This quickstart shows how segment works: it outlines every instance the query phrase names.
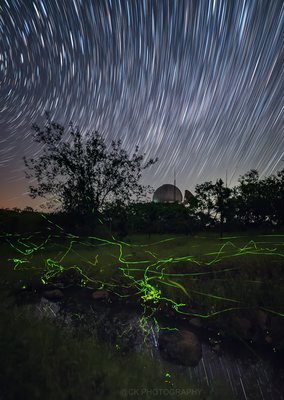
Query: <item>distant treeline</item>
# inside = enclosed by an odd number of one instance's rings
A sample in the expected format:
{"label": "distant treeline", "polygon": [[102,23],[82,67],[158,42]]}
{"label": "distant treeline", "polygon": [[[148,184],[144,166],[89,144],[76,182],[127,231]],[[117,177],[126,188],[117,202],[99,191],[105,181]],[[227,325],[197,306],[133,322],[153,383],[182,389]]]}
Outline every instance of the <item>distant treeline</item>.
{"label": "distant treeline", "polygon": [[227,188],[220,178],[215,184],[211,181],[196,185],[194,195],[187,204],[169,203],[155,203],[151,202],[133,203],[126,205],[121,202],[108,203],[102,212],[82,215],[58,212],[45,214],[35,212],[29,207],[22,211],[15,209],[11,210],[5,209],[0,210],[0,231],[10,233],[37,232],[48,232],[61,231],[84,235],[94,234],[105,235],[116,235],[122,238],[128,234],[143,233],[174,233],[191,234],[205,230],[231,231],[251,229],[279,230],[284,228],[284,170],[278,172],[260,180],[257,170],[252,170],[239,178],[239,184],[233,188]]}

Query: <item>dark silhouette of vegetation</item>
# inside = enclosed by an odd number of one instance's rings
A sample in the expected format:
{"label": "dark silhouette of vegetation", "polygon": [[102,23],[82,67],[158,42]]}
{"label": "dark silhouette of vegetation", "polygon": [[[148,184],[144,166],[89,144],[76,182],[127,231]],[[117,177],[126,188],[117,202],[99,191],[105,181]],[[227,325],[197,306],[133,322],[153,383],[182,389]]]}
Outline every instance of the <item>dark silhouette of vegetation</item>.
{"label": "dark silhouette of vegetation", "polygon": [[231,190],[228,188],[224,186],[224,182],[221,179],[217,180],[217,181],[215,185],[215,190],[216,196],[215,205],[216,213],[219,214],[220,228],[220,234],[222,238],[223,234],[224,222],[228,215],[229,207],[229,199],[231,194]]}
{"label": "dark silhouette of vegetation", "polygon": [[251,170],[239,178],[239,184],[236,189],[236,207],[235,211],[237,220],[243,225],[249,226],[253,225],[256,227],[265,225],[280,226],[284,226],[284,170],[278,172],[274,175],[261,179],[259,177],[257,170]]}
{"label": "dark silhouette of vegetation", "polygon": [[95,213],[102,210],[107,203],[115,201],[120,201],[126,204],[135,199],[140,199],[148,193],[150,188],[140,184],[142,171],[154,164],[157,160],[151,159],[144,164],[145,154],[139,154],[138,145],[131,157],[122,147],[121,141],[112,141],[108,149],[103,138],[98,132],[89,132],[84,135],[80,130],[71,123],[67,132],[63,126],[48,119],[43,128],[38,125],[33,125],[34,140],[42,146],[42,151],[37,158],[24,159],[27,170],[27,178],[35,180],[37,185],[30,185],[30,194],[32,198],[42,197],[60,205],[62,211],[79,215],[85,215]]}
{"label": "dark silhouette of vegetation", "polygon": [[206,228],[219,228],[221,235],[224,229],[231,230],[254,228],[280,228],[284,226],[284,170],[280,171],[273,175],[260,179],[259,174],[256,170],[251,170],[239,177],[239,184],[232,188],[225,187],[224,183],[221,179],[217,180],[215,184],[211,181],[196,185],[195,192],[195,200],[191,204],[198,218],[201,227]]}
{"label": "dark silhouette of vegetation", "polygon": [[202,226],[212,226],[217,221],[219,221],[220,227],[220,233],[222,237],[223,232],[223,228],[224,222],[229,218],[230,202],[230,198],[232,190],[224,186],[224,182],[220,179],[216,181],[216,184],[213,184],[212,181],[206,182],[202,184],[196,185],[195,191],[196,193],[195,198],[195,202],[194,207],[197,213],[199,219]]}
{"label": "dark silhouette of vegetation", "polygon": [[189,207],[182,204],[174,203],[153,203],[132,204],[129,210],[129,219],[132,224],[129,228],[135,232],[151,234],[152,233],[179,233],[188,234],[196,231],[197,225],[197,218]]}
{"label": "dark silhouette of vegetation", "polygon": [[[138,146],[131,158],[121,146],[121,142],[112,142],[108,150],[101,135],[96,132],[84,135],[71,124],[67,134],[62,126],[48,119],[43,129],[34,124],[35,141],[43,145],[42,154],[36,159],[25,159],[25,163],[31,173],[26,175],[30,178],[35,178],[37,185],[29,188],[32,197],[54,196],[61,206],[60,212],[50,213],[49,218],[54,224],[68,231],[83,235],[94,233],[106,236],[115,234],[120,240],[128,234],[139,233],[154,234],[171,233],[192,234],[204,230],[219,230],[221,237],[224,232],[250,229],[277,230],[284,228],[284,169],[273,175],[260,179],[258,171],[252,169],[240,177],[237,186],[228,189],[220,178],[214,183],[210,181],[196,185],[194,196],[184,203],[158,203],[141,201],[149,191],[150,187],[139,184],[142,171],[155,163],[157,159],[144,163],[145,155],[138,154]],[[34,212],[31,207],[27,207],[21,213],[19,209],[9,210],[0,210],[0,231],[5,232],[21,232],[24,220],[29,222],[30,231],[51,229],[47,222],[43,223],[39,214]]]}

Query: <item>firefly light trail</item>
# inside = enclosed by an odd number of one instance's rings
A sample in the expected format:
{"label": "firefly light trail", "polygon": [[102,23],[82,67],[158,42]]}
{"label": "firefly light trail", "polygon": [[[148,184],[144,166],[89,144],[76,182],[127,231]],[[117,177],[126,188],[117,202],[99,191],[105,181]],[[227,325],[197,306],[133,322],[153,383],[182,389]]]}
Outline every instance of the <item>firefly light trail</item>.
{"label": "firefly light trail", "polygon": [[149,157],[159,157],[159,162],[144,177],[146,183],[155,186],[172,181],[174,167],[178,174],[178,185],[193,190],[196,183],[225,176],[227,169],[229,183],[235,183],[238,176],[252,168],[258,169],[261,175],[268,175],[282,169],[284,141],[283,128],[283,58],[284,6],[282,0],[231,1],[213,0],[196,1],[190,0],[83,0],[2,0],[0,7],[0,170],[1,191],[0,206],[31,205],[31,199],[22,196],[27,190],[22,161],[22,155],[33,156],[40,150],[32,142],[30,124],[41,119],[46,109],[50,111],[53,118],[65,125],[72,120],[85,130],[96,129],[108,140],[121,139],[127,151],[132,152],[136,144]]}
{"label": "firefly light trail", "polygon": [[[10,259],[14,264],[14,270],[34,268],[41,277],[42,283],[47,284],[57,279],[60,281],[60,274],[67,270],[76,271],[80,278],[77,284],[83,287],[88,285],[94,288],[106,288],[120,297],[127,297],[132,295],[119,293],[121,288],[132,289],[136,290],[133,295],[141,299],[143,305],[154,313],[158,304],[165,303],[169,304],[175,311],[184,315],[197,316],[204,318],[239,309],[248,308],[247,303],[244,307],[242,299],[230,298],[213,293],[206,293],[190,287],[191,279],[202,278],[203,276],[212,274],[214,279],[215,274],[224,273],[237,270],[245,267],[221,268],[215,269],[222,261],[231,257],[242,257],[250,255],[267,256],[275,256],[280,259],[284,257],[283,251],[277,249],[274,243],[270,243],[274,248],[260,247],[257,242],[249,241],[245,246],[239,247],[229,241],[222,244],[218,252],[206,253],[214,257],[209,261],[197,260],[192,256],[160,258],[145,248],[151,246],[175,240],[173,238],[149,245],[133,245],[113,239],[109,240],[90,236],[87,241],[81,242],[78,236],[65,234],[59,226],[54,225],[55,229],[60,228],[58,235],[50,235],[41,244],[35,244],[31,236],[24,238],[8,235],[6,239],[13,249],[18,255]],[[114,263],[117,267],[111,279],[103,281],[97,277],[98,254],[95,255],[95,263],[81,256],[79,251],[72,249],[76,244],[90,247],[95,253],[98,246],[105,245],[108,253],[112,247],[118,249],[117,259]],[[201,313],[191,312],[190,307],[192,294],[196,294],[222,303],[223,309]],[[69,252],[74,252],[79,259],[92,265],[93,271],[89,274],[81,267],[77,265],[65,268],[62,264]],[[55,258],[47,257],[48,251],[52,251],[52,243],[62,237],[70,241],[62,255]],[[150,254],[155,259],[131,260],[125,253],[125,249],[132,247],[135,248],[139,247],[146,255]],[[201,268],[207,265],[208,271],[192,272],[182,272],[183,264],[179,273],[171,272],[171,266],[186,262],[190,265]],[[171,287],[177,292],[181,292],[183,300],[179,303],[167,295],[164,295],[165,287]],[[33,258],[34,253],[43,251],[44,267],[34,267],[35,262]],[[283,317],[283,313],[262,306],[263,310],[268,310]],[[224,304],[229,303],[234,306],[224,308]],[[247,279],[246,283],[256,283]],[[26,282],[22,288],[27,289]],[[19,254],[25,257],[19,259]],[[123,284],[120,277],[124,277]]]}

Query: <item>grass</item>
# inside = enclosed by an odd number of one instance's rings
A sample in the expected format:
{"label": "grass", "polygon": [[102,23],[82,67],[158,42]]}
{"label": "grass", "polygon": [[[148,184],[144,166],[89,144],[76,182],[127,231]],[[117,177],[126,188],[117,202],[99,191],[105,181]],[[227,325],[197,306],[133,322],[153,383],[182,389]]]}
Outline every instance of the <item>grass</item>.
{"label": "grass", "polygon": [[[153,398],[149,389],[188,389],[186,398],[201,399],[215,399],[219,393],[205,396],[204,391],[200,394],[200,388],[190,386],[180,377],[172,372],[171,383],[166,382],[165,374],[169,371],[146,354],[122,354],[118,350],[85,335],[75,335],[55,325],[50,320],[33,318],[26,306],[16,307],[9,292],[37,282],[48,272],[52,273],[78,266],[90,280],[86,283],[96,289],[104,283],[106,288],[111,289],[114,284],[117,292],[124,286],[134,286],[137,299],[148,295],[149,305],[173,302],[186,304],[177,310],[190,313],[193,305],[204,315],[214,316],[214,312],[221,312],[231,307],[246,308],[264,307],[279,313],[284,311],[283,269],[284,265],[284,236],[242,235],[221,239],[215,233],[191,237],[180,235],[172,238],[164,235],[137,235],[125,239],[125,243],[114,241],[106,242],[91,238],[54,237],[45,242],[45,237],[24,235],[18,237],[6,236],[0,245],[1,259],[0,282],[1,291],[0,318],[0,390],[4,400],[19,399],[107,399],[131,397],[148,399]],[[163,391],[154,398],[168,398]]]}
{"label": "grass", "polygon": [[39,240],[35,237],[16,239],[8,236],[8,242],[0,248],[4,257],[2,267],[2,286],[6,281],[6,287],[22,287],[32,280],[43,276],[48,270],[50,275],[64,269],[79,267],[88,279],[86,283],[96,288],[103,286],[110,289],[115,286],[118,293],[121,285],[133,286],[140,297],[153,288],[153,298],[145,296],[150,300],[159,301],[159,297],[184,304],[188,306],[193,305],[205,310],[218,312],[233,307],[262,307],[273,308],[278,312],[283,311],[284,301],[283,277],[284,255],[284,235],[236,235],[221,239],[215,234],[191,237],[183,236],[170,237],[163,235],[154,235],[150,238],[142,235],[132,236],[121,242],[113,240],[105,241],[92,237],[83,240],[79,238]]}
{"label": "grass", "polygon": [[[152,389],[166,390],[173,389],[194,390],[194,396],[189,398],[199,399],[197,387],[191,385],[175,373],[171,373],[171,384],[167,383],[166,375],[168,368],[159,364],[157,369],[157,362],[147,354],[121,354],[116,348],[108,347],[91,337],[77,335],[75,336],[46,319],[36,319],[23,307],[16,307],[5,300],[1,302],[0,347],[1,362],[0,367],[0,385],[1,395],[5,400],[24,399],[54,399],[61,400],[102,399],[127,398],[126,394],[134,390],[141,394],[135,398],[151,399],[152,395],[146,393]],[[154,397],[164,399],[163,395]]]}

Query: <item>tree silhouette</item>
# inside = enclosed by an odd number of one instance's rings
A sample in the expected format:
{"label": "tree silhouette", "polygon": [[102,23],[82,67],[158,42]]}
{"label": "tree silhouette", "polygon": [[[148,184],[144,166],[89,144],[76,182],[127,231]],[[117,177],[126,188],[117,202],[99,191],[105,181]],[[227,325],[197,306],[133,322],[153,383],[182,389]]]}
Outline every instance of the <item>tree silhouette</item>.
{"label": "tree silhouette", "polygon": [[208,181],[201,184],[197,184],[195,187],[196,211],[197,211],[202,224],[202,225],[207,226],[212,225],[213,221],[213,214],[215,207],[216,195],[214,185],[212,181]]}
{"label": "tree silhouette", "polygon": [[127,203],[134,198],[141,198],[147,194],[149,187],[139,184],[142,175],[142,171],[155,163],[157,159],[151,159],[144,164],[145,154],[139,154],[138,145],[131,157],[121,146],[121,141],[112,141],[108,149],[103,138],[98,132],[89,132],[83,135],[81,131],[71,123],[68,130],[61,125],[48,119],[43,128],[34,123],[33,128],[35,141],[43,146],[41,153],[38,158],[23,159],[29,172],[26,173],[27,178],[35,180],[37,185],[30,185],[30,195],[33,199],[38,196],[58,202],[62,210],[78,214],[84,214],[95,213],[103,209],[105,204],[115,200]]}
{"label": "tree silhouette", "polygon": [[228,200],[231,194],[231,190],[228,188],[224,186],[224,181],[223,183],[222,179],[217,179],[216,183],[214,188],[216,196],[215,207],[216,213],[219,213],[220,217],[220,234],[221,238],[223,236],[223,232],[224,220],[226,218],[228,209]]}

